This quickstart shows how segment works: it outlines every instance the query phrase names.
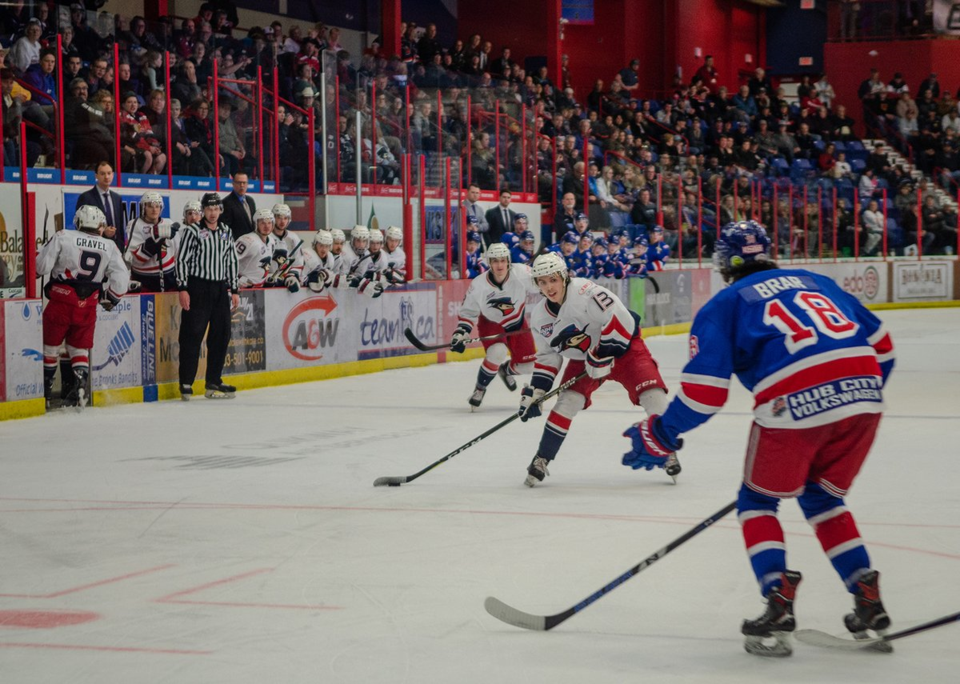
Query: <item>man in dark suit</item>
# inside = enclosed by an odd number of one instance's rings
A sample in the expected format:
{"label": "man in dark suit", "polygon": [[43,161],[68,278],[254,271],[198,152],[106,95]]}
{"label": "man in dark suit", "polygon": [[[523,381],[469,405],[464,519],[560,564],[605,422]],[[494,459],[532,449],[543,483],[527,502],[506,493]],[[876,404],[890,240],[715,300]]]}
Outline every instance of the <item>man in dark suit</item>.
{"label": "man in dark suit", "polygon": [[254,231],[252,218],[257,209],[254,200],[247,195],[248,175],[242,172],[238,172],[233,175],[233,191],[223,199],[223,213],[220,221],[230,228],[235,240],[243,235]]}
{"label": "man in dark suit", "polygon": [[96,167],[96,179],[97,183],[93,188],[82,193],[79,197],[77,203],[77,208],[84,206],[94,206],[104,212],[108,225],[102,236],[114,240],[121,253],[125,253],[126,237],[124,227],[122,202],[120,194],[109,190],[114,176],[114,172],[111,165],[105,161],[101,161]]}
{"label": "man in dark suit", "polygon": [[500,242],[504,233],[512,231],[516,213],[508,208],[512,198],[512,193],[508,190],[501,190],[499,197],[499,205],[488,210],[485,215],[489,228],[487,235],[488,239],[488,245]]}

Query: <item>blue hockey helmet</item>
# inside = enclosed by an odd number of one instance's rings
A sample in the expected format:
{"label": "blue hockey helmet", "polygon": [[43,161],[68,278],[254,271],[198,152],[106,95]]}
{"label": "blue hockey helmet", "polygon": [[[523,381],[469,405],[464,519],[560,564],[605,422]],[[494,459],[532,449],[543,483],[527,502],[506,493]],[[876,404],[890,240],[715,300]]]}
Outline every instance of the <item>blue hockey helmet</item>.
{"label": "blue hockey helmet", "polygon": [[479,225],[479,221],[477,217],[469,214],[466,218],[466,222],[467,226],[474,226]]}
{"label": "blue hockey helmet", "polygon": [[568,231],[562,236],[561,241],[563,243],[568,243],[576,245],[579,241],[579,235],[574,231]]}
{"label": "blue hockey helmet", "polygon": [[528,230],[524,230],[519,236],[519,242],[535,242],[535,237],[532,231]]}
{"label": "blue hockey helmet", "polygon": [[770,260],[770,240],[764,228],[757,221],[730,222],[723,228],[715,246],[714,261],[717,268],[722,270],[743,265],[750,262]]}
{"label": "blue hockey helmet", "polygon": [[633,246],[648,246],[649,242],[646,236],[640,235],[633,240]]}
{"label": "blue hockey helmet", "polygon": [[480,232],[471,230],[466,233],[466,242],[474,242],[478,243],[482,242]]}
{"label": "blue hockey helmet", "polygon": [[608,245],[608,240],[604,237],[600,237],[595,240],[593,247],[603,247],[605,250]]}
{"label": "blue hockey helmet", "polygon": [[579,221],[583,220],[586,221],[588,220],[588,216],[584,213],[581,212],[576,215],[575,220],[575,221]]}

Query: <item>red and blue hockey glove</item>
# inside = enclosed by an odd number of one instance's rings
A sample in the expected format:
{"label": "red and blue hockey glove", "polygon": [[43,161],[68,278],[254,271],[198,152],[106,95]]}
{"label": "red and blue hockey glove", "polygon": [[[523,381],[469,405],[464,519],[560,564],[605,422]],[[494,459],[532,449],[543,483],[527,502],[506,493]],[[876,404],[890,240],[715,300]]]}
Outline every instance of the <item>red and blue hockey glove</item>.
{"label": "red and blue hockey glove", "polygon": [[613,368],[614,360],[614,356],[600,357],[595,354],[595,349],[588,352],[585,365],[585,369],[589,377],[595,380],[602,380],[610,374]]}
{"label": "red and blue hockey glove", "polygon": [[622,434],[632,440],[632,450],[623,455],[622,464],[635,470],[642,469],[651,470],[665,467],[668,456],[682,448],[683,440],[677,437],[675,442],[665,435],[660,427],[659,416],[654,415],[631,427]]}

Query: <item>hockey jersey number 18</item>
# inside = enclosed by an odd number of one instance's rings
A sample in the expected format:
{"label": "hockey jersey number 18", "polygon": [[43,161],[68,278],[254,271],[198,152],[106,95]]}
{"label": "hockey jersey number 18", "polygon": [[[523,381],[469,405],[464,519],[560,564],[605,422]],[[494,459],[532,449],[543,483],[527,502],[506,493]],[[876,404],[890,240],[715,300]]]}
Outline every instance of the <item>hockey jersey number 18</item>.
{"label": "hockey jersey number 18", "polygon": [[802,270],[781,269],[749,274],[715,296],[697,315],[690,334],[690,358],[681,375],[681,388],[661,420],[668,435],[686,432],[709,419],[726,401],[731,376],[736,374],[744,386],[755,395],[754,422],[763,427],[793,429],[815,427],[832,423],[857,414],[882,412],[883,405],[882,389],[894,365],[893,345],[880,320],[827,277]]}

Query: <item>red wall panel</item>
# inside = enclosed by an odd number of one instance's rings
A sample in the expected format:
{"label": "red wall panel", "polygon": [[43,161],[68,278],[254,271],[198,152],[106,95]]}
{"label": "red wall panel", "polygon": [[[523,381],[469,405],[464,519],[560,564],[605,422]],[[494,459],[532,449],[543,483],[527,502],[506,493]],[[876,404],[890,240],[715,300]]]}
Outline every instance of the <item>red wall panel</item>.
{"label": "red wall panel", "polygon": [[[719,75],[719,82],[732,90],[737,86],[739,70],[756,68],[762,45],[762,10],[757,6],[733,0],[677,0],[678,29],[675,47],[676,62],[682,69],[684,81],[688,82],[703,63],[703,58],[695,58],[695,48],[701,48],[703,57],[713,54]],[[751,54],[754,61],[749,65],[745,60],[745,54]]]}

